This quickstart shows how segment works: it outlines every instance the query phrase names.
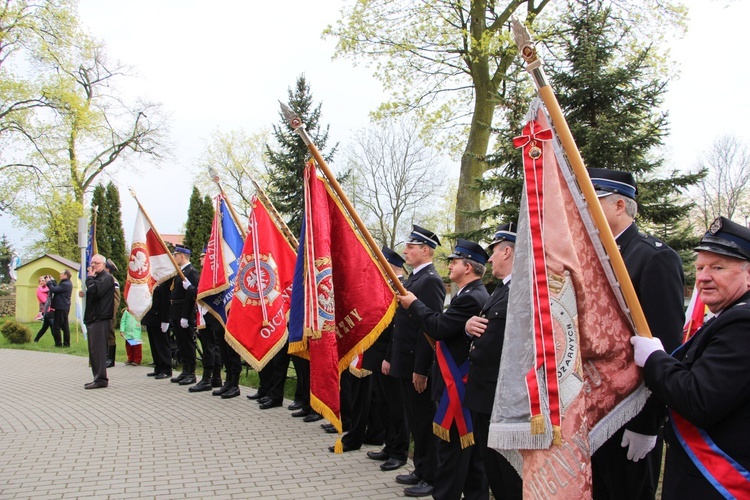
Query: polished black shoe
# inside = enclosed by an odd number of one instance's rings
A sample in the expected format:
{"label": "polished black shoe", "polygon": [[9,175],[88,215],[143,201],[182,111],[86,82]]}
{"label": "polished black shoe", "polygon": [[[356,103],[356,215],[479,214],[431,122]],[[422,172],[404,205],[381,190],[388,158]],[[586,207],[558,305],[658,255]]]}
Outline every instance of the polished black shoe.
{"label": "polished black shoe", "polygon": [[433,486],[421,480],[419,483],[413,486],[404,489],[404,495],[410,497],[420,497],[431,496],[433,492]]}
{"label": "polished black shoe", "polygon": [[210,380],[204,378],[195,385],[189,388],[189,392],[198,392],[211,391],[212,387]]}
{"label": "polished black shoe", "polygon": [[282,400],[274,401],[269,399],[268,401],[260,404],[259,407],[262,410],[264,410],[282,406],[283,402]]}
{"label": "polished black shoe", "polygon": [[301,409],[306,405],[303,403],[298,401],[294,401],[294,402],[289,405],[288,405],[287,409],[291,411],[299,410]]}
{"label": "polished black shoe", "polygon": [[308,423],[313,422],[315,422],[323,419],[323,417],[317,413],[315,412],[311,412],[311,413],[303,418],[303,421]]}
{"label": "polished black shoe", "polygon": [[265,397],[265,395],[260,393],[261,392],[256,392],[255,394],[247,395],[246,397],[251,400],[258,400],[264,397]]}
{"label": "polished black shoe", "polygon": [[220,377],[216,377],[218,378],[212,378],[211,380],[211,384],[212,388],[217,388],[222,387],[222,381]]}
{"label": "polished black shoe", "polygon": [[259,399],[256,400],[257,403],[262,404],[269,402],[272,399],[268,396],[264,396]]}
{"label": "polished black shoe", "polygon": [[407,485],[416,485],[422,481],[414,472],[408,474],[396,475],[395,481],[400,484]]}
{"label": "polished black shoe", "polygon": [[401,460],[393,458],[389,458],[379,467],[384,471],[389,471],[396,470],[400,468],[406,464],[406,460]]}
{"label": "polished black shoe", "polygon": [[[105,364],[106,368],[110,368],[115,366],[115,362],[112,360],[108,359]],[[64,347],[61,345],[59,346],[55,346],[58,347]]]}
{"label": "polished black shoe", "polygon": [[240,396],[241,395],[239,387],[233,386],[235,387],[229,387],[228,390],[221,394],[221,398],[224,399],[228,399]]}
{"label": "polished black shoe", "polygon": [[150,377],[154,377],[160,374],[158,373],[160,372],[153,371],[155,372],[151,372],[147,373],[147,376]]}
{"label": "polished black shoe", "polygon": [[171,373],[159,373],[154,376],[154,377],[157,381],[158,380],[169,378],[171,377]]}
{"label": "polished black shoe", "polygon": [[84,388],[87,389],[93,389],[104,388],[108,387],[108,383],[106,382],[92,382],[90,383],[85,385]]}
{"label": "polished black shoe", "polygon": [[212,396],[220,396],[226,392],[230,389],[230,385],[225,384],[220,387],[212,392]]}
{"label": "polished black shoe", "polygon": [[300,410],[292,413],[291,416],[296,418],[301,417],[305,417],[309,415],[311,411],[309,408],[304,408]]}
{"label": "polished black shoe", "polygon": [[[343,448],[343,452],[346,452],[358,450],[360,448],[347,447],[349,446],[343,445],[342,450]],[[335,451],[335,447],[333,446],[329,446],[328,449],[330,452],[334,453]]]}
{"label": "polished black shoe", "polygon": [[370,459],[380,461],[385,461],[389,459],[390,458],[390,454],[384,450],[380,450],[382,451],[368,451],[366,456]]}
{"label": "polished black shoe", "polygon": [[170,382],[174,383],[178,383],[185,379],[188,375],[186,372],[183,372],[178,375],[178,376],[171,379]]}
{"label": "polished black shoe", "polygon": [[330,434],[334,434],[338,433],[338,431],[335,427],[331,427],[329,428],[325,428],[324,430],[325,432]]}
{"label": "polished black shoe", "polygon": [[333,428],[334,426],[333,424],[329,423],[323,423],[325,424],[320,424],[321,428],[324,429],[329,428]]}
{"label": "polished black shoe", "polygon": [[196,378],[194,374],[187,374],[185,378],[177,383],[182,386],[187,385],[191,385],[196,383]]}

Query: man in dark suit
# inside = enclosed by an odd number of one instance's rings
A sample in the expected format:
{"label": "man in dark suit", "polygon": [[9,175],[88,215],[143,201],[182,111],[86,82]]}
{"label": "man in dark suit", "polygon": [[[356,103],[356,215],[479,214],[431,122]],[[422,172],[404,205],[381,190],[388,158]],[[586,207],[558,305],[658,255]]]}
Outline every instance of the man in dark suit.
{"label": "man in dark suit", "polygon": [[[445,312],[430,309],[411,292],[398,297],[400,304],[419,320],[423,329],[431,338],[436,340],[436,361],[432,371],[432,396],[434,401],[440,403],[433,427],[440,438],[437,445],[437,462],[434,483],[431,493],[438,500],[459,500],[464,495],[466,499],[487,498],[487,481],[477,447],[473,446],[469,413],[463,411],[463,402],[460,397],[463,378],[468,369],[468,358],[472,338],[465,333],[466,322],[481,311],[489,296],[482,282],[488,255],[481,246],[468,240],[458,239],[455,249],[449,257],[450,280],[459,288]],[[424,496],[425,491],[417,487],[405,489],[406,496]],[[468,434],[460,435],[459,430],[464,426],[458,425],[466,416],[469,420],[466,424]],[[447,390],[448,385],[459,389],[455,392]],[[457,417],[449,418],[452,409]]]}
{"label": "man in dark suit", "polygon": [[158,380],[172,377],[172,364],[171,349],[169,343],[169,332],[170,291],[168,281],[155,286],[152,291],[152,306],[143,318],[142,323],[146,327],[154,364],[154,371],[147,374]]}
{"label": "man in dark suit", "polygon": [[644,378],[653,395],[669,407],[669,422],[665,428],[665,437],[668,443],[662,497],[666,500],[692,498],[750,498],[750,433],[747,425],[750,420],[750,281],[750,230],[723,217],[718,217],[699,243],[696,263],[696,286],[701,300],[715,316],[704,324],[693,337],[670,356],[658,338],[632,337],[631,342],[635,347],[635,363],[644,368]]}
{"label": "man in dark suit", "polygon": [[[684,322],[684,277],[681,259],[675,251],[656,238],[639,232],[634,220],[637,214],[636,183],[631,173],[604,169],[588,169],[609,226],[614,235],[650,329],[653,334],[659,337],[670,353],[680,344]],[[637,498],[654,498],[660,473],[662,449],[661,429],[664,422],[665,407],[654,398],[650,398],[644,409],[598,449],[592,457],[593,495],[595,499],[619,498],[626,500]]]}
{"label": "man in dark suit", "polygon": [[510,282],[515,248],[516,228],[514,222],[500,226],[488,248],[490,255],[489,261],[492,265],[492,274],[500,282],[478,315],[469,319],[466,324],[466,333],[473,337],[469,357],[470,363],[463,406],[471,410],[475,443],[483,462],[489,486],[495,498],[522,500],[522,482],[519,475],[502,455],[487,446],[489,426],[495,395],[504,338]]}
{"label": "man in dark suit", "polygon": [[89,361],[94,379],[93,381],[84,385],[84,389],[95,389],[108,387],[108,380],[106,367],[107,353],[107,337],[114,314],[115,309],[114,305],[115,281],[113,277],[106,269],[106,257],[96,253],[91,259],[87,274],[85,295],[86,305],[84,316],[84,322],[88,331]]}
{"label": "man in dark suit", "polygon": [[196,294],[199,276],[197,271],[190,262],[191,249],[179,244],[175,246],[174,257],[185,278],[181,278],[179,274],[174,277],[171,284],[170,306],[170,318],[172,322],[182,364],[182,372],[176,377],[172,378],[171,382],[183,385],[191,385],[196,383],[195,371],[196,365],[196,348],[193,336],[193,332],[195,328],[196,308]]}
{"label": "man in dark suit", "polygon": [[52,326],[52,334],[56,345],[62,344],[63,347],[70,347],[70,332],[68,319],[71,303],[72,288],[71,277],[71,272],[67,269],[63,269],[60,274],[60,281],[58,285],[53,280],[47,281],[47,288],[53,295],[50,306],[54,311]]}
{"label": "man in dark suit", "polygon": [[[420,320],[411,312],[399,306],[394,317],[394,329],[383,366],[383,373],[395,378],[400,382],[409,428],[414,441],[414,463],[415,469],[412,473],[396,476],[396,482],[430,493],[434,481],[436,465],[435,437],[432,431],[432,421],[435,411],[431,396],[429,373],[433,364],[434,352],[424,333]],[[412,267],[412,273],[403,286],[415,295],[428,308],[434,311],[442,311],[445,295],[445,287],[432,262],[435,248],[441,243],[435,233],[415,224],[403,251],[406,264]]]}

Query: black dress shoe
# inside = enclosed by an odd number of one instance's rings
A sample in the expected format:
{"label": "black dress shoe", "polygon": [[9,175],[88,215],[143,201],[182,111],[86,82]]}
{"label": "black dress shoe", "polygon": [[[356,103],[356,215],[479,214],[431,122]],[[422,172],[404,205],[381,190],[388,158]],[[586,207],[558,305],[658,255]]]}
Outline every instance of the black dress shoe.
{"label": "black dress shoe", "polygon": [[220,396],[226,392],[230,389],[230,385],[225,384],[220,387],[212,392],[212,396]]}
{"label": "black dress shoe", "polygon": [[182,380],[177,383],[182,386],[187,385],[191,385],[196,383],[196,378],[194,374],[187,374],[187,376]]}
{"label": "black dress shoe", "polygon": [[413,486],[404,489],[404,495],[410,497],[418,497],[431,496],[433,492],[433,486],[421,480],[419,483]]}
{"label": "black dress shoe", "polygon": [[296,418],[301,417],[305,417],[309,415],[311,411],[309,408],[304,408],[300,410],[292,413],[291,416]]}
{"label": "black dress shoe", "polygon": [[281,400],[275,401],[269,399],[267,402],[259,404],[259,409],[264,410],[277,407],[281,407],[283,403]]}
{"label": "black dress shoe", "polygon": [[385,461],[389,459],[390,458],[390,454],[384,450],[380,450],[382,451],[368,451],[366,456],[370,459],[380,461]]}
{"label": "black dress shoe", "polygon": [[221,394],[221,398],[224,399],[228,399],[240,396],[241,395],[239,387],[235,386],[231,387],[229,387],[228,390]]}
{"label": "black dress shoe", "polygon": [[330,434],[334,434],[338,433],[338,431],[335,427],[331,427],[329,428],[325,428],[324,430],[325,432]]}
{"label": "black dress shoe", "polygon": [[158,380],[169,378],[171,377],[171,374],[167,373],[159,373],[154,376],[154,377],[157,381]]}
{"label": "black dress shoe", "polygon": [[186,372],[182,372],[177,376],[171,379],[170,382],[174,383],[178,383],[185,379],[188,375]]}
{"label": "black dress shoe", "polygon": [[256,400],[257,403],[262,404],[267,403],[271,401],[271,398],[268,396],[264,396],[259,399]]}
{"label": "black dress shoe", "polygon": [[303,403],[298,401],[294,401],[294,402],[289,405],[288,405],[287,409],[291,411],[299,410],[301,409],[306,405]]}
{"label": "black dress shoe", "polygon": [[147,373],[147,376],[152,377],[154,377],[160,373],[155,371],[153,372],[151,372]]}
{"label": "black dress shoe", "polygon": [[86,389],[93,389],[104,388],[108,387],[108,383],[106,382],[93,382],[88,384],[87,384],[83,387]]}
{"label": "black dress shoe", "polygon": [[396,475],[395,481],[400,484],[409,485],[416,485],[422,481],[414,472],[408,474]]}
{"label": "black dress shoe", "polygon": [[[108,359],[105,364],[106,369],[107,368],[110,368],[115,366],[115,362],[112,360]],[[58,347],[64,347],[61,345],[59,346],[55,346]]]}
{"label": "black dress shoe", "polygon": [[262,398],[266,396],[265,395],[260,393],[261,392],[256,392],[255,394],[247,395],[246,397],[251,400],[257,400]]}
{"label": "black dress shoe", "polygon": [[308,423],[313,422],[315,422],[323,419],[323,417],[317,413],[315,412],[311,412],[311,413],[303,418],[303,421]]}
{"label": "black dress shoe", "polygon": [[333,424],[329,423],[323,423],[325,424],[320,424],[321,428],[324,429],[329,428],[333,428],[334,426]]}
{"label": "black dress shoe", "polygon": [[[347,445],[343,445],[343,452],[346,452],[358,450],[360,448],[356,448],[345,446]],[[328,449],[330,452],[334,453],[335,451],[335,447],[333,446],[329,446]]]}
{"label": "black dress shoe", "polygon": [[195,385],[189,388],[189,392],[198,392],[209,391],[213,388],[210,380],[204,378]]}
{"label": "black dress shoe", "polygon": [[401,460],[393,458],[389,458],[379,467],[384,471],[389,471],[396,470],[400,468],[406,464],[406,460]]}

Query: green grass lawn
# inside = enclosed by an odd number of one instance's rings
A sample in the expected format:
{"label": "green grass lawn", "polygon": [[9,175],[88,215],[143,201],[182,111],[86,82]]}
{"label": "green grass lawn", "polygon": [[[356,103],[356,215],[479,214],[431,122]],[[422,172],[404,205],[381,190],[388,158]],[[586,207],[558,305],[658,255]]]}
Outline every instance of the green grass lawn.
{"label": "green grass lawn", "polygon": [[[50,329],[48,329],[38,343],[34,343],[33,339],[42,326],[42,321],[35,321],[24,324],[31,330],[31,342],[24,344],[11,344],[4,336],[0,335],[0,349],[22,349],[26,350],[61,353],[84,357],[88,357],[88,347],[80,328],[74,321],[70,325],[71,333],[71,347],[59,348],[54,346],[54,341]],[[240,379],[240,385],[257,388],[259,384],[259,379],[256,371],[243,365],[243,369]],[[285,398],[293,399],[296,381],[294,370],[290,362],[285,389]],[[120,336],[118,331],[116,358],[116,364],[125,363],[127,356],[125,350],[125,340]],[[153,361],[145,329],[143,335],[142,354],[142,364],[147,365]],[[13,320],[13,317],[0,317],[0,325],[9,320]],[[202,373],[202,369],[199,365],[197,372],[198,378]]]}

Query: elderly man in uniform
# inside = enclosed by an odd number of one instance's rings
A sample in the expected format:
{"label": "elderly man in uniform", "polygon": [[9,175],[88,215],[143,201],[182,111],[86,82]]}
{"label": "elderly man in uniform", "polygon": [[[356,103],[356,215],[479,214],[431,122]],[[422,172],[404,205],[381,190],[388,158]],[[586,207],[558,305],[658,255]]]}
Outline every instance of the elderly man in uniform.
{"label": "elderly man in uniform", "polygon": [[179,274],[174,277],[171,284],[170,309],[170,318],[173,324],[176,339],[182,364],[182,372],[176,377],[172,378],[171,382],[183,385],[191,385],[196,383],[195,371],[196,365],[196,348],[193,337],[193,331],[195,327],[196,311],[196,293],[199,275],[190,262],[191,249],[179,244],[175,246],[174,257],[186,279],[181,279]]}
{"label": "elderly man in uniform", "polygon": [[[432,431],[432,421],[436,410],[430,396],[431,392],[429,374],[433,363],[434,351],[426,338],[420,321],[412,312],[400,307],[395,312],[393,334],[387,350],[382,372],[397,379],[400,383],[410,432],[414,441],[414,471],[408,474],[397,475],[396,482],[409,486],[410,494],[430,495],[435,476],[436,462],[436,438]],[[419,298],[421,303],[433,311],[442,311],[445,295],[445,287],[432,262],[435,249],[441,243],[435,233],[415,224],[403,251],[406,264],[412,267],[412,273],[404,283],[405,288]]]}
{"label": "elderly man in uniform", "polygon": [[[614,236],[651,331],[660,338],[670,352],[680,344],[684,319],[684,277],[681,259],[675,251],[658,239],[640,232],[634,221],[637,213],[636,195],[637,191],[633,175],[627,172],[592,168],[588,170],[609,226]],[[593,495],[595,499],[620,498],[624,500],[655,497],[660,472],[662,449],[661,429],[665,418],[665,407],[651,397],[644,409],[598,449],[592,457]]]}
{"label": "elderly man in uniform", "polygon": [[[436,361],[432,371],[433,384],[432,391],[433,400],[440,403],[433,427],[438,432],[443,432],[437,446],[437,462],[433,487],[430,492],[436,500],[460,500],[463,494],[468,499],[488,499],[487,481],[479,452],[468,439],[471,434],[461,436],[458,430],[465,426],[458,424],[468,412],[464,413],[460,387],[468,370],[468,359],[472,336],[466,335],[465,326],[468,320],[479,313],[489,297],[482,280],[488,256],[481,246],[468,240],[458,239],[456,247],[449,257],[450,280],[459,288],[445,312],[429,309],[411,292],[398,297],[401,306],[409,311],[421,324],[424,331],[436,341]],[[406,496],[424,496],[424,491],[406,488]],[[470,422],[465,422],[466,430],[471,432]],[[458,392],[449,391],[448,387],[458,387]],[[450,411],[456,416],[449,420]]]}
{"label": "elderly man in uniform", "polygon": [[115,279],[105,268],[106,258],[96,253],[91,259],[87,275],[85,296],[86,302],[86,307],[84,315],[84,322],[88,331],[89,360],[94,380],[84,385],[85,389],[107,388],[108,384],[106,365],[107,357],[107,337],[114,314]]}
{"label": "elderly man in uniform", "polygon": [[472,411],[473,426],[476,445],[483,462],[489,486],[495,498],[522,500],[522,482],[520,476],[505,458],[496,451],[487,447],[490,419],[493,407],[503,346],[512,268],[514,258],[516,235],[516,225],[512,222],[499,227],[488,249],[491,254],[489,260],[492,265],[492,273],[495,278],[501,281],[485,304],[480,314],[471,318],[466,324],[466,333],[473,337],[469,358],[470,363],[463,406]]}
{"label": "elderly man in uniform", "polygon": [[666,500],[677,499],[750,498],[750,386],[750,230],[723,217],[718,217],[696,247],[696,286],[701,300],[714,315],[683,345],[670,356],[658,338],[632,337],[636,364],[643,367],[644,378],[653,395],[669,407],[669,421],[665,428],[665,436],[668,443],[662,497]]}

